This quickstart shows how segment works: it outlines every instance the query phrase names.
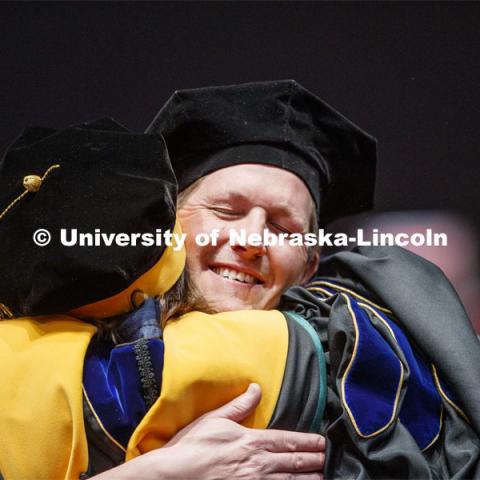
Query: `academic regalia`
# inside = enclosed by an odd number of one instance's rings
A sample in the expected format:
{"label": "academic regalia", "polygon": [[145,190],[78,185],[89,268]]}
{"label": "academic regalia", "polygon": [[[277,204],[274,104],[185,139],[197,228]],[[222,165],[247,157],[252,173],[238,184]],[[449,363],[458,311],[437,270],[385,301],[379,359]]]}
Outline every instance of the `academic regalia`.
{"label": "academic regalia", "polygon": [[[164,142],[159,135],[134,134],[112,119],[101,119],[60,130],[38,127],[26,129],[7,151],[0,164],[0,320],[0,350],[2,377],[0,384],[0,475],[8,479],[75,478],[88,467],[88,457],[83,422],[82,375],[85,352],[97,328],[80,320],[101,319],[131,311],[144,295],[161,295],[173,286],[184,270],[185,252],[162,244],[124,247],[120,245],[68,246],[61,243],[60,229],[74,229],[91,234],[97,229],[106,233],[154,233],[157,228],[179,232],[175,214],[177,186]],[[49,230],[51,241],[41,245],[33,241],[37,229]]]}
{"label": "academic regalia", "polygon": [[[277,311],[272,330],[263,330],[265,320],[275,312],[235,312],[210,316],[192,313],[173,322],[174,328],[183,328],[176,360],[164,358],[163,375],[159,375],[160,399],[139,427],[148,431],[152,447],[161,445],[180,428],[195,418],[182,416],[203,412],[205,399],[211,399],[211,409],[234,397],[234,392],[222,381],[217,369],[228,374],[234,369],[235,378],[259,382],[267,399],[276,398],[274,409],[269,408],[267,418],[257,424],[257,418],[246,425],[275,428],[323,433],[327,439],[326,478],[476,478],[480,472],[480,441],[478,433],[479,408],[476,401],[480,392],[478,377],[480,347],[453,289],[440,271],[428,262],[402,249],[401,248],[365,248],[333,255],[319,269],[326,276],[318,276],[305,287],[293,287],[282,297],[282,316]],[[236,372],[234,366],[240,354],[242,362],[245,356],[238,348],[240,338],[252,345],[259,341],[267,350],[272,333],[279,334],[286,321],[288,342],[280,391],[274,373],[266,379],[256,374],[255,362]],[[442,327],[438,335],[423,336],[422,332],[433,319]],[[142,340],[162,343],[166,352],[170,343],[178,345],[169,335],[168,326],[162,340]],[[412,269],[416,269],[421,284],[406,281],[404,276]],[[322,394],[328,381],[326,410],[323,414]],[[199,371],[189,371],[188,362],[202,365]],[[177,379],[170,387],[161,382],[165,377]],[[262,362],[261,371],[276,372],[274,368]],[[92,448],[92,457],[98,468],[98,449]],[[391,296],[395,310],[391,310],[384,301]],[[113,362],[111,346],[106,362]],[[107,458],[115,449],[104,449]],[[416,308],[402,307],[407,301]],[[145,425],[149,420],[160,428]],[[91,437],[99,438],[89,426]],[[83,381],[90,375],[86,368]],[[325,356],[327,372],[322,364]],[[163,419],[154,423],[153,417]],[[203,388],[197,391],[199,381]]]}
{"label": "academic regalia", "polygon": [[350,252],[342,252],[327,259],[321,264],[320,273],[305,289],[298,287],[291,288],[284,297],[284,304],[313,322],[320,335],[327,360],[329,386],[326,411],[322,430],[327,440],[325,478],[478,478],[480,474],[480,381],[480,345],[455,291],[438,267],[399,247],[362,247]]}
{"label": "academic regalia", "polygon": [[[156,229],[173,231],[175,227],[177,184],[162,136],[133,133],[114,120],[106,118],[58,130],[41,127],[28,127],[8,149],[0,163],[0,319],[18,316],[73,312],[78,316],[103,318],[130,311],[132,307],[131,296],[138,287],[134,283],[144,276],[149,286],[145,293],[159,294],[172,286],[183,270],[185,256],[183,251],[163,256],[162,276],[158,275],[159,261],[167,246],[161,243],[120,245],[116,242],[84,245],[78,240],[80,235],[105,235],[154,234]],[[50,242],[39,244],[34,241],[39,230],[50,233]],[[73,230],[77,232],[77,242],[71,244]],[[171,268],[163,268],[166,261]],[[62,230],[68,232],[62,238]]]}
{"label": "academic regalia", "polygon": [[376,140],[316,95],[294,80],[278,80],[190,89],[176,91],[162,107],[147,129],[147,133],[159,133],[165,139],[180,192],[200,178],[217,170],[235,165],[249,163],[275,166],[292,172],[302,180],[308,189],[315,204],[319,223],[323,225],[337,218],[371,209],[373,205],[375,174],[377,158]]}
{"label": "academic regalia", "polygon": [[[251,380],[261,384],[264,398],[253,416],[243,423],[248,426],[321,432],[327,439],[326,478],[477,478],[479,470],[480,444],[478,433],[478,357],[480,348],[451,286],[438,269],[414,255],[397,248],[370,248],[338,254],[327,260],[322,270],[327,276],[317,277],[306,287],[293,287],[282,297],[282,312],[234,312],[209,315],[193,312],[167,324],[161,338],[143,334],[144,327],[158,314],[153,299],[127,318],[125,326],[132,341],[115,345],[108,341],[91,340],[91,327],[74,320],[59,319],[61,328],[51,331],[52,319],[33,330],[60,337],[70,335],[71,357],[77,355],[76,379],[56,368],[55,389],[42,384],[36,391],[48,401],[47,391],[64,391],[72,406],[57,401],[57,415],[46,432],[30,427],[27,438],[45,448],[60,431],[64,448],[49,459],[57,466],[74,465],[77,469],[64,477],[73,478],[82,472],[97,473],[163,444],[186,424],[244,391]],[[415,268],[425,287],[403,281],[403,292],[397,289],[395,306],[423,302],[412,314],[404,310],[392,310],[384,302],[406,274],[398,263]],[[42,367],[38,363],[18,361],[33,347],[22,344],[13,363],[24,373],[16,388],[24,388]],[[48,417],[44,402],[32,407],[29,397],[21,397],[31,416],[40,419]],[[433,317],[443,326],[438,336],[422,337],[420,332]],[[0,323],[3,340],[18,329],[23,319]],[[150,362],[157,393],[151,406],[148,388],[144,389]],[[19,464],[26,472],[47,467],[41,456]],[[83,413],[78,394],[69,397],[68,392],[78,389],[80,365],[85,357],[83,380]],[[27,434],[26,430],[12,430],[9,436],[12,449]],[[75,337],[71,334],[72,327],[83,332]],[[65,432],[78,431],[86,430],[85,436]],[[389,276],[391,284],[383,283],[384,274]],[[365,271],[372,286],[367,290]],[[325,413],[325,382],[328,382]],[[48,341],[45,335],[34,342]],[[456,349],[462,349],[462,355],[455,355]]]}
{"label": "academic regalia", "polygon": [[[479,425],[478,421],[479,373],[473,374],[470,365],[479,365],[479,346],[457,298],[444,278],[434,267],[398,249],[377,248],[336,255],[322,266],[321,274],[335,279],[329,286],[313,283],[309,293],[300,288],[293,289],[298,306],[290,304],[317,329],[329,363],[329,398],[339,398],[343,388],[348,399],[343,404],[329,399],[323,430],[327,435],[327,476],[346,478],[369,477],[448,477],[455,474],[466,477],[475,475]],[[295,173],[308,188],[317,208],[318,224],[323,225],[338,217],[367,210],[373,205],[376,156],[375,139],[295,81],[286,80],[183,90],[175,92],[161,109],[146,131],[164,135],[181,191],[209,172],[246,162],[272,165]],[[398,436],[398,417],[410,427],[400,435],[411,443],[393,443],[388,435]],[[459,448],[452,448],[453,424],[469,439]],[[376,306],[339,289],[341,285],[375,300]],[[473,428],[448,418],[463,418],[461,411],[471,418]],[[283,428],[291,426],[288,406],[283,406]],[[435,438],[442,420],[450,438]],[[413,399],[423,399],[416,419]],[[399,447],[406,448],[392,463],[388,461]],[[458,459],[466,443],[465,466]],[[367,414],[374,405],[377,419]],[[424,461],[421,449],[433,458]],[[453,349],[449,346],[453,338],[459,341]],[[448,388],[437,381],[437,376],[448,384]],[[462,406],[456,410],[455,396]],[[406,390],[407,377],[413,385]],[[368,339],[367,345],[356,338]],[[348,372],[343,387],[341,379]],[[367,379],[374,384],[362,385]],[[468,360],[463,356],[466,347]]]}
{"label": "academic regalia", "polygon": [[[425,263],[393,250],[366,250],[336,256],[324,265],[326,278],[316,279],[307,289],[295,288],[285,295],[281,311],[221,313],[214,315],[192,312],[168,323],[160,338],[155,333],[156,306],[149,301],[124,321],[129,328],[137,315],[142,325],[125,333],[122,345],[96,339],[94,327],[72,316],[52,315],[18,318],[0,322],[0,363],[6,379],[0,387],[0,473],[9,478],[83,478],[164,444],[174,433],[204,412],[221,405],[244,390],[251,380],[262,385],[263,401],[244,425],[321,432],[327,436],[326,476],[339,478],[398,477],[424,473],[427,477],[476,476],[478,449],[478,387],[469,363],[478,364],[478,354],[466,325],[451,325],[464,315],[444,278]],[[267,94],[277,108],[257,110],[266,114],[263,125],[268,125],[272,114],[278,119],[271,138],[275,152],[302,178],[311,190],[322,223],[336,215],[334,198],[341,215],[366,208],[371,204],[375,157],[375,141],[295,82],[273,82],[233,90],[254,97],[250,110]],[[154,294],[156,285],[143,290],[142,279],[159,264],[160,294],[172,286],[183,268],[184,257],[171,255],[171,249],[159,249],[111,290],[93,298],[84,277],[81,290],[88,308],[76,296],[72,305],[68,290],[60,299],[76,315],[101,318],[130,310],[136,290]],[[46,298],[44,290],[27,309],[13,284],[3,281],[0,291],[9,295],[4,312],[38,315]],[[290,143],[298,124],[294,119],[303,108],[323,121],[312,141]],[[425,338],[431,316],[439,320],[447,336],[457,335],[468,356],[464,358],[447,350],[442,333]],[[235,119],[233,129],[212,130],[220,134],[220,146],[227,140],[234,143],[228,148],[217,148],[224,167],[233,157],[242,160],[230,133],[238,131],[240,118]],[[259,130],[245,124],[243,142],[252,153],[260,153],[271,145],[263,136],[252,146],[250,136]],[[122,274],[122,255],[115,258],[113,272]],[[426,415],[416,419],[412,405],[421,404]],[[310,180],[308,164],[324,173]],[[21,286],[37,292],[28,282],[28,275],[23,275]],[[190,118],[181,107],[171,118]],[[167,207],[167,225],[174,226],[172,211]],[[345,173],[357,168],[357,184]],[[456,448],[452,437],[461,438],[464,448]],[[151,186],[148,177],[131,176]],[[321,183],[321,192],[314,191],[314,180]],[[349,185],[352,197],[341,195]],[[8,192],[8,202],[14,201],[16,193]],[[435,285],[434,289],[422,292],[424,286]],[[172,195],[163,196],[171,207]],[[40,401],[32,403],[31,390]],[[13,207],[5,218],[13,219]],[[12,260],[19,249],[11,248]],[[130,282],[140,282],[130,291]],[[446,352],[453,358],[445,363]],[[339,140],[346,131],[345,143]]]}
{"label": "academic regalia", "polygon": [[[266,386],[263,400],[247,424],[258,428],[266,427],[277,402],[287,355],[290,323],[297,325],[290,329],[305,338],[304,325],[277,312],[257,312],[254,318],[243,312],[210,316],[195,311],[166,327],[162,340],[151,337],[159,323],[158,312],[149,317],[149,338],[134,342],[127,336],[127,342],[114,348],[106,340],[97,342],[96,327],[87,322],[130,312],[147,297],[162,295],[174,285],[184,269],[185,251],[156,244],[138,248],[64,246],[57,235],[60,228],[74,228],[91,233],[96,228],[108,234],[120,232],[149,233],[159,228],[181,232],[175,221],[176,185],[163,141],[158,135],[136,135],[108,119],[57,131],[43,128],[28,129],[16,140],[0,163],[1,196],[0,247],[3,268],[0,277],[0,365],[4,374],[0,389],[0,473],[5,479],[84,478],[97,469],[101,446],[115,447],[114,464],[164,444],[171,435],[195,417],[241,393],[252,380]],[[319,424],[326,398],[326,387],[316,388],[312,382],[312,418]],[[52,232],[52,244],[42,247],[33,243],[32,234],[39,226]],[[318,360],[313,364],[318,380],[326,377],[317,372],[325,360],[307,332],[307,341]],[[212,373],[222,388],[215,396],[203,395]],[[210,345],[229,345],[220,362]],[[199,355],[194,365],[187,360],[195,350]],[[189,403],[189,396],[203,401]]]}

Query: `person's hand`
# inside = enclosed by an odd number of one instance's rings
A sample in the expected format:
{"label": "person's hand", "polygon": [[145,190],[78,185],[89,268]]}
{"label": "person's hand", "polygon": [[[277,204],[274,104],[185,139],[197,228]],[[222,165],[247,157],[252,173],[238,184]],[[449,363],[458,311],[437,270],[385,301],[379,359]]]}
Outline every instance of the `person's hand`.
{"label": "person's hand", "polygon": [[260,430],[243,427],[237,423],[248,417],[259,403],[261,396],[261,391],[259,385],[251,384],[246,392],[218,409],[204,415],[184,428],[170,441],[163,448],[149,452],[121,466],[95,477],[95,480],[123,479],[148,480],[235,480],[246,479],[251,480],[322,479],[324,459],[325,441],[320,435],[276,430]]}

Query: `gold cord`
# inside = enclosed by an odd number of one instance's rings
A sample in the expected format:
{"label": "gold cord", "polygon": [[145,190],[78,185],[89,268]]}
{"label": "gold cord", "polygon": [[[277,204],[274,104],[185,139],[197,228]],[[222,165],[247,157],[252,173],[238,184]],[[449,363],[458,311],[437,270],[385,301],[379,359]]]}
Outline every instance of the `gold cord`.
{"label": "gold cord", "polygon": [[52,170],[60,167],[60,164],[54,164],[48,168],[42,177],[35,175],[29,175],[25,176],[23,180],[23,184],[25,191],[12,201],[3,211],[0,215],[0,222],[8,212],[10,210],[26,195],[30,192],[32,193],[37,192],[40,188],[43,182]]}
{"label": "gold cord", "polygon": [[[48,168],[42,177],[35,175],[28,175],[24,177],[23,181],[23,185],[25,190],[6,207],[0,215],[0,222],[6,214],[26,195],[30,192],[33,193],[37,192],[40,188],[43,182],[52,170],[60,167],[60,164],[54,164]],[[11,310],[4,304],[0,302],[0,319],[4,319],[13,318],[13,314]]]}
{"label": "gold cord", "polygon": [[0,319],[2,319],[13,318],[13,314],[9,308],[5,305],[2,303],[0,303]]}

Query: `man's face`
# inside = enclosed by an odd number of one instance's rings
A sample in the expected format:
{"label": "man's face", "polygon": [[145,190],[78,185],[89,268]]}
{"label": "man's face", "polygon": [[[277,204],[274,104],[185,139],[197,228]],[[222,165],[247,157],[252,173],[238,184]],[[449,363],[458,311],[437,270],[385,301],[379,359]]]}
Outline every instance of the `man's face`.
{"label": "man's face", "polygon": [[[257,164],[241,164],[216,171],[204,177],[182,203],[178,212],[183,231],[186,233],[187,263],[193,282],[204,296],[211,308],[218,311],[249,309],[272,309],[278,304],[281,295],[289,286],[307,281],[317,268],[319,257],[315,252],[308,260],[306,248],[287,244],[274,246],[230,244],[229,232],[232,228],[238,232],[244,230],[247,235],[254,233],[263,235],[265,229],[277,235],[281,233],[307,233],[314,210],[314,204],[306,185],[294,174],[279,168]],[[217,245],[197,246],[195,236],[202,232],[211,233],[215,228],[220,230]]]}

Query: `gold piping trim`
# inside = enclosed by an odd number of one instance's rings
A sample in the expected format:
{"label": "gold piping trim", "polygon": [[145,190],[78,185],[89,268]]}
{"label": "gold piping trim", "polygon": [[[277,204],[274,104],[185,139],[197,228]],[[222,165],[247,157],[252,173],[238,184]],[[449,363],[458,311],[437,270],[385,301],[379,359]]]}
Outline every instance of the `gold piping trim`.
{"label": "gold piping trim", "polygon": [[86,391],[83,385],[82,386],[82,390],[86,401],[91,411],[98,423],[101,429],[108,439],[125,453],[126,453],[127,450],[117,441],[111,435],[106,429],[98,416],[91,403],[88,396]]}
{"label": "gold piping trim", "polygon": [[438,439],[440,435],[443,425],[443,413],[444,409],[442,404],[441,406],[440,419],[439,430],[437,434],[429,444],[420,451],[424,452],[430,448]]}
{"label": "gold piping trim", "polygon": [[[349,297],[343,293],[341,294],[346,300],[348,309],[354,325],[355,331],[355,340],[354,349],[350,361],[342,378],[341,384],[342,402],[349,416],[351,422],[357,434],[363,438],[371,438],[388,429],[395,419],[397,413],[401,388],[404,382],[404,368],[402,363],[399,359],[400,368],[401,372],[400,379],[397,389],[394,406],[390,420],[380,429],[370,434],[366,435],[361,433],[357,425],[354,417],[350,409],[346,400],[345,389],[345,385],[346,379],[355,359],[358,348],[359,332],[356,317],[353,311]],[[387,323],[386,326],[393,335],[393,332]],[[392,337],[396,340],[395,336]],[[383,319],[381,320],[385,323]]]}
{"label": "gold piping trim", "polygon": [[[382,317],[369,306],[365,304],[361,303],[359,303],[359,305],[366,308],[374,314],[388,329],[391,334],[394,338],[398,345],[398,342],[394,333],[390,326],[388,324]],[[427,450],[429,448],[435,443],[439,436],[443,426],[443,406],[441,406],[439,428],[438,432],[432,441],[425,448],[421,450],[422,452]]]}
{"label": "gold piping trim", "polygon": [[397,344],[398,344],[395,334],[393,330],[383,318],[369,305],[363,303],[359,303],[359,306],[366,308],[376,317],[381,321],[388,330],[391,335]]}
{"label": "gold piping trim", "polygon": [[471,423],[470,422],[468,418],[461,408],[454,403],[446,394],[443,389],[440,383],[437,371],[435,366],[432,363],[432,367],[435,383],[440,394],[448,404],[454,408],[464,419],[467,423]]}
{"label": "gold piping trim", "polygon": [[[377,308],[381,311],[385,313],[393,314],[393,312],[386,308],[382,307],[362,296],[349,289],[324,281],[315,281],[308,284],[313,286],[322,285],[335,289],[337,289],[343,292],[346,292],[359,299]],[[329,293],[330,297],[333,294]],[[311,289],[308,286],[307,289]]]}
{"label": "gold piping trim", "polygon": [[[332,295],[331,293],[319,287],[312,287],[307,289],[309,291],[319,292],[322,293],[328,297],[331,297]],[[324,298],[321,300],[325,300]]]}
{"label": "gold piping trim", "polygon": [[[30,192],[34,192],[38,191],[43,182],[52,170],[60,167],[59,163],[49,167],[46,171],[42,177],[34,175],[28,175],[24,177],[23,181],[23,185],[25,190],[6,207],[0,215],[0,222],[6,214],[25,196]],[[28,181],[31,180],[32,182]]]}

